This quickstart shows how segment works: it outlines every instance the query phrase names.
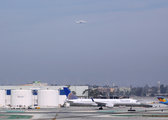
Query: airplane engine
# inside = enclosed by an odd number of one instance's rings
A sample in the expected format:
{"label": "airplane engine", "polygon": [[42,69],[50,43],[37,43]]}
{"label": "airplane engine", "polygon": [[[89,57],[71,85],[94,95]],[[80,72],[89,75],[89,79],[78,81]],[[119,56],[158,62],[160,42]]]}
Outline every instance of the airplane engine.
{"label": "airplane engine", "polygon": [[111,108],[115,107],[114,106],[114,104],[108,103],[107,102],[106,107]]}

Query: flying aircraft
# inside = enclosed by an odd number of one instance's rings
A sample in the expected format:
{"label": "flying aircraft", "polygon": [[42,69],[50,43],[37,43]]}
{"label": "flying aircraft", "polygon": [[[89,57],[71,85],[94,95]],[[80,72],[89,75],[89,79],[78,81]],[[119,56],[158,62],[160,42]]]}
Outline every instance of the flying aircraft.
{"label": "flying aircraft", "polygon": [[136,111],[131,109],[133,108],[131,107],[136,106],[152,107],[151,105],[143,104],[138,101],[139,100],[131,99],[94,99],[93,101],[93,98],[89,99],[78,99],[68,88],[64,87],[64,91],[67,97],[67,100],[64,102],[70,103],[70,105],[83,106],[97,106],[101,107],[99,108],[100,110],[104,108],[101,108],[104,106],[108,108],[113,108],[115,106],[119,106],[123,105],[126,106],[130,106],[130,109],[127,111]]}
{"label": "flying aircraft", "polygon": [[160,102],[159,103],[163,104],[168,105],[168,100],[166,100],[164,96],[159,96],[157,97]]}
{"label": "flying aircraft", "polygon": [[75,22],[79,24],[80,23],[86,23],[88,21],[83,20],[79,20]]}

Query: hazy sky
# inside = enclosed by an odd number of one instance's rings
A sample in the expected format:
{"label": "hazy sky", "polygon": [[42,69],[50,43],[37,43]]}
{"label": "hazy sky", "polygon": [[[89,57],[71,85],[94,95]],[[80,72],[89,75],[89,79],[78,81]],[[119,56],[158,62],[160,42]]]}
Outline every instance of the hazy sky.
{"label": "hazy sky", "polygon": [[[52,84],[65,85],[69,84],[73,85],[90,84],[107,85],[112,86],[113,83],[119,86],[132,86],[156,85],[158,80],[162,82],[160,83],[168,85],[168,4],[168,0],[82,0],[30,0],[13,0],[9,1],[5,0],[1,0],[0,3],[0,84],[7,85],[11,84],[16,85],[30,83],[37,80],[45,83]],[[76,24],[76,20],[86,20],[86,24]]]}

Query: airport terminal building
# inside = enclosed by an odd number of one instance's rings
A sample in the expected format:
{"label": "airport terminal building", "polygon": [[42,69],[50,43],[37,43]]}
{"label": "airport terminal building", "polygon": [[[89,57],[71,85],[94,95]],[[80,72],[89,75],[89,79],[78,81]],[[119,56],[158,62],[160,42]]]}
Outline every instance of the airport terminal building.
{"label": "airport terminal building", "polygon": [[[0,86],[0,107],[4,107],[19,108],[27,108],[31,106],[37,106],[43,108],[61,107],[65,102],[64,101],[66,100],[66,96],[64,92],[63,87],[68,87],[66,86],[51,86],[46,83],[43,83],[35,81],[33,84],[29,84],[16,86]],[[80,98],[87,98],[88,96],[88,94],[87,93],[83,94],[83,90],[84,92],[87,88],[88,90],[88,86],[70,86],[69,89],[75,93],[76,93],[76,96]]]}

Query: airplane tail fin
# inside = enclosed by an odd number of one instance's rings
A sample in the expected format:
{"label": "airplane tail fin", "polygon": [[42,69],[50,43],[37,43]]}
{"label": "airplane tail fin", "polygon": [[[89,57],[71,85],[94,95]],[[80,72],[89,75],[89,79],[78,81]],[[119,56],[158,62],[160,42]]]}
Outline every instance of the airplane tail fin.
{"label": "airplane tail fin", "polygon": [[64,87],[64,91],[66,95],[67,99],[77,99],[77,97],[66,87]]}
{"label": "airplane tail fin", "polygon": [[160,102],[163,103],[167,103],[168,102],[165,98],[164,96],[159,96],[157,97]]}

